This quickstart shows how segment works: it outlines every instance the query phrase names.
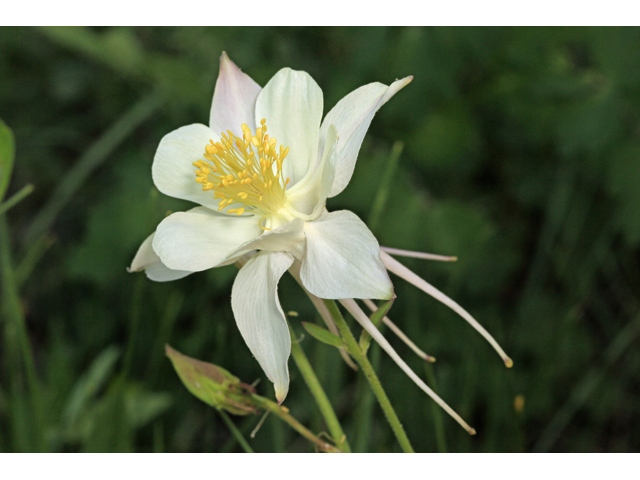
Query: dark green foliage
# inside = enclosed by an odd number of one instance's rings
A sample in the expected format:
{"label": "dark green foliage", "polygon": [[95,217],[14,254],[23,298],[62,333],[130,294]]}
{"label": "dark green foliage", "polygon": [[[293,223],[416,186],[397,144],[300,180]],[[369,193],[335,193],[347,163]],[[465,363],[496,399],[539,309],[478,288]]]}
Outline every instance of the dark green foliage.
{"label": "dark green foliage", "polygon": [[[409,365],[479,432],[472,438],[445,415],[434,414],[430,400],[373,343],[369,355],[416,451],[639,451],[640,418],[640,28],[128,28],[85,29],[0,28],[0,118],[14,131],[16,158],[5,200],[31,182],[36,190],[5,214],[9,235],[2,258],[11,255],[14,281],[20,302],[3,283],[0,366],[0,451],[241,451],[220,415],[186,392],[163,351],[167,342],[186,355],[219,365],[246,383],[261,379],[256,392],[272,399],[274,391],[236,329],[229,301],[235,266],[225,267],[161,285],[125,271],[139,245],[168,212],[188,208],[188,204],[157,193],[149,171],[161,136],[180,126],[207,120],[222,50],[262,86],[282,66],[309,71],[324,91],[326,110],[359,85],[414,75],[414,81],[380,110],[363,145],[352,182],[341,195],[329,201],[329,210],[349,209],[369,221],[381,183],[387,196],[371,227],[382,245],[459,256],[455,264],[402,259],[405,264],[456,300],[492,332],[516,363],[510,371],[472,328],[445,307],[394,276],[396,300],[388,316],[438,362],[428,367],[386,329],[382,330]],[[283,310],[299,312],[290,321],[335,408],[353,447],[373,451],[398,451],[398,445],[376,404],[368,402],[359,374],[346,367],[335,348],[307,336],[299,321],[316,321],[314,309],[294,282],[285,276],[279,286]],[[294,362],[290,360],[291,388],[285,403],[293,416],[316,433],[327,429]],[[312,451],[311,445],[271,417],[250,443],[256,451]],[[37,375],[35,386],[14,339],[22,311]],[[245,437],[256,426],[257,417],[232,417]],[[405,143],[396,169],[387,169],[393,143]],[[394,173],[388,184],[380,180],[387,170]]]}

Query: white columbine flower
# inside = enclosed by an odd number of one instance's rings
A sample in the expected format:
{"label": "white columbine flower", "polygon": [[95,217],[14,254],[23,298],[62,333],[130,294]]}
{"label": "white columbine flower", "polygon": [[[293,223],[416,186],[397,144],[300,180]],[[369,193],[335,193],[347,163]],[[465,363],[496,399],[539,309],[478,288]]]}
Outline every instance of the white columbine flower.
{"label": "white columbine flower", "polygon": [[393,287],[381,258],[378,242],[363,222],[350,211],[327,212],[325,200],[339,194],[349,183],[363,138],[376,111],[413,78],[407,77],[388,86],[378,83],[362,86],[343,98],[322,120],[323,96],[321,89],[307,73],[286,68],[279,71],[263,89],[244,73],[223,53],[211,110],[209,127],[195,123],[175,130],[161,140],[152,167],[153,180],[158,189],[167,195],[192,201],[200,205],[186,212],[174,213],[163,220],[152,235],[143,242],[131,265],[130,271],[144,270],[151,280],[166,281],[181,278],[191,273],[233,263],[248,252],[259,251],[239,271],[232,289],[232,307],[238,327],[248,346],[275,387],[277,400],[282,403],[287,393],[289,382],[287,362],[290,352],[290,335],[277,295],[277,286],[281,277],[295,262],[299,262],[300,280],[311,294],[324,299],[390,299],[393,295]]}

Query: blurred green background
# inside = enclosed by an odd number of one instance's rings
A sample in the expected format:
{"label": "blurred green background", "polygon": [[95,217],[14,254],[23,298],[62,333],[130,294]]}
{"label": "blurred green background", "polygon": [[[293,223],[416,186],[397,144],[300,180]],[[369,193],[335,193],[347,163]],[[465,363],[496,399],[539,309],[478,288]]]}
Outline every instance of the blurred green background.
{"label": "blurred green background", "polygon": [[[30,183],[35,191],[0,217],[2,316],[0,366],[0,451],[242,451],[217,412],[188,394],[162,350],[165,343],[192,357],[220,365],[248,383],[261,379],[257,392],[273,399],[273,390],[235,327],[229,300],[235,267],[223,267],[162,285],[125,271],[141,242],[167,213],[190,207],[158,193],[151,180],[151,163],[160,138],[177,127],[196,122],[206,123],[222,50],[262,86],[283,66],[308,71],[325,92],[325,112],[347,93],[366,83],[413,75],[415,80],[379,111],[364,142],[351,185],[328,204],[330,210],[350,209],[367,221],[382,245],[459,256],[456,264],[403,259],[404,263],[460,303],[496,337],[516,364],[508,371],[490,346],[455,313],[393,276],[398,297],[389,316],[437,362],[429,367],[385,329],[393,346],[479,433],[472,438],[436,407],[377,346],[370,351],[384,386],[417,451],[498,452],[543,451],[574,452],[639,451],[640,419],[640,28],[136,28],[44,29],[0,28],[0,117],[15,133],[16,161],[5,200]],[[396,439],[359,374],[347,368],[335,350],[305,334],[302,343],[356,451],[400,451]],[[257,452],[312,451],[312,446],[279,420],[270,416],[250,444]],[[285,403],[292,415],[316,432],[327,431],[312,396],[291,359],[291,388]],[[290,323],[302,338],[301,321],[317,321],[312,307],[290,277],[282,280],[279,293],[283,309],[300,312]],[[391,188],[378,214],[372,206],[381,198],[381,177],[391,174]],[[245,436],[258,424],[259,416],[233,417]],[[395,141],[405,143],[397,168],[388,160]]]}

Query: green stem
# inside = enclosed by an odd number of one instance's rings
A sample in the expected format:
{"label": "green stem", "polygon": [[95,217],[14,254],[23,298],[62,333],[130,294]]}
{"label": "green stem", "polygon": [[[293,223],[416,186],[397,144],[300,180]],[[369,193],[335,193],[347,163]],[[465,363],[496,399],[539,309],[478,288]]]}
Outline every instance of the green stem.
{"label": "green stem", "polygon": [[353,356],[360,366],[372,389],[376,397],[404,452],[410,453],[414,453],[413,448],[381,384],[371,364],[353,335],[350,330],[339,309],[335,301],[325,299],[324,302],[331,314],[342,337],[345,341],[349,353]]}
{"label": "green stem", "polygon": [[218,410],[218,412],[229,429],[235,438],[244,450],[245,452],[250,453],[255,453],[242,434],[230,418],[227,413],[222,410]]}
{"label": "green stem", "polygon": [[[0,276],[2,280],[2,312],[6,322],[5,329],[5,340],[7,344],[7,353],[11,372],[14,381],[18,374],[19,356],[21,356],[32,401],[32,406],[37,427],[36,450],[44,453],[48,449],[45,437],[46,427],[44,408],[40,386],[36,372],[33,351],[29,340],[24,313],[20,304],[19,294],[16,285],[15,273],[12,264],[8,226],[4,215],[0,215]],[[16,346],[20,351],[16,352]],[[15,397],[13,401],[19,401]]]}
{"label": "green stem", "polygon": [[18,203],[23,199],[33,192],[34,188],[32,184],[27,184],[20,190],[5,202],[0,205],[0,215],[4,214],[7,211]]}
{"label": "green stem", "polygon": [[[447,450],[446,437],[443,422],[441,408],[435,403],[431,402],[431,407],[434,417],[434,424],[437,446],[439,453],[447,453],[448,449]],[[427,378],[429,382],[433,387],[433,391],[437,391],[437,381],[431,363],[425,362],[424,367]]]}
{"label": "green stem", "polygon": [[305,427],[293,417],[289,413],[287,408],[263,397],[256,395],[252,395],[252,399],[255,404],[279,417],[282,420],[290,425],[296,431],[316,445],[317,448],[321,451],[335,453],[339,453],[342,451],[334,446],[322,440]]}
{"label": "green stem", "polygon": [[292,339],[292,355],[296,364],[309,388],[324,418],[331,435],[336,443],[337,447],[345,453],[350,453],[351,449],[340,423],[330,402],[313,369],[300,345],[295,339],[293,331],[290,326],[290,331]]}
{"label": "green stem", "polygon": [[127,377],[130,373],[133,361],[135,349],[135,345],[137,340],[140,320],[143,304],[143,293],[146,277],[142,276],[138,276],[135,280],[132,297],[131,314],[130,312],[128,335],[123,363],[122,376]]}

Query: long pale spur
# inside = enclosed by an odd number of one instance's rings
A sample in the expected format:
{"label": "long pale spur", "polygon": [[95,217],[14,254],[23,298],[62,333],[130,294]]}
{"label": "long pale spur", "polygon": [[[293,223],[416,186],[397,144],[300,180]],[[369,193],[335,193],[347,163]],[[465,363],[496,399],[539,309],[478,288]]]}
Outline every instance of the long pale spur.
{"label": "long pale spur", "polygon": [[[278,281],[288,269],[318,306],[323,304],[319,299],[338,299],[406,373],[470,432],[474,431],[414,374],[395,352],[353,299],[363,299],[374,309],[370,299],[390,299],[395,295],[387,270],[397,274],[457,311],[493,344],[509,367],[511,361],[487,332],[468,313],[389,255],[408,252],[382,248],[367,227],[352,211],[326,211],[325,200],[340,193],[350,181],[363,138],[377,110],[413,79],[407,76],[388,85],[373,83],[360,87],[341,99],[322,120],[323,100],[322,90],[307,73],[283,68],[262,88],[244,73],[223,52],[208,125],[194,124],[177,129],[162,138],[153,162],[152,175],[156,187],[166,195],[195,202],[200,206],[167,216],[140,246],[129,271],[143,271],[154,281],[172,281],[196,272],[234,263],[242,266],[232,286],[232,310],[242,337],[274,386],[277,400],[282,403],[288,391],[289,377],[287,362],[291,349],[290,335],[277,294]],[[318,309],[331,330],[336,330],[325,308]],[[434,360],[409,342],[410,347],[428,361]],[[414,254],[424,258],[447,259],[427,254]]]}

